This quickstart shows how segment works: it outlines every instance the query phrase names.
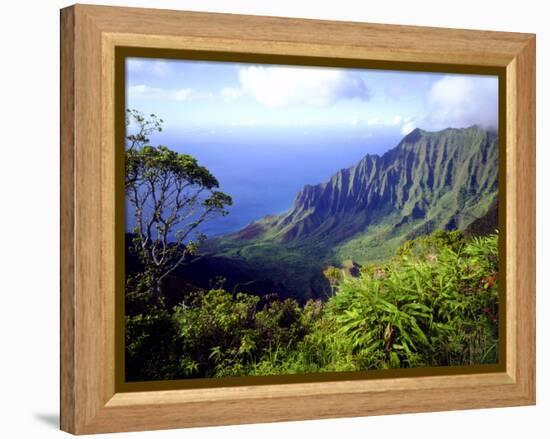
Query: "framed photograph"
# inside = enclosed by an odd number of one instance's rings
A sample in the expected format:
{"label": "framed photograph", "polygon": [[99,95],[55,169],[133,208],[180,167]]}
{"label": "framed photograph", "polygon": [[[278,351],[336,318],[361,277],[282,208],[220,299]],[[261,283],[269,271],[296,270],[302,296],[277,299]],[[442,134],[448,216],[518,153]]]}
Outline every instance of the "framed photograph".
{"label": "framed photograph", "polygon": [[61,429],[77,434],[535,404],[535,36],[526,34],[78,5],[61,10]]}

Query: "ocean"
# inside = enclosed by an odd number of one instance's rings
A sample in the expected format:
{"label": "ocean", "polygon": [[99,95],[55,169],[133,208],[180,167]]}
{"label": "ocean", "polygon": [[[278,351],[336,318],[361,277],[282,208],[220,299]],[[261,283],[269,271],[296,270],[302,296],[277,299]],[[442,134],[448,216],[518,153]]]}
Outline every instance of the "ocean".
{"label": "ocean", "polygon": [[[239,127],[220,131],[208,129],[198,130],[168,130],[150,139],[153,145],[162,144],[178,152],[192,155],[218,179],[220,185],[219,189],[232,197],[233,203],[227,216],[211,218],[203,223],[198,230],[209,238],[234,232],[267,215],[283,213],[290,208],[298,192],[307,184],[314,185],[326,181],[338,170],[352,166],[367,154],[380,154],[397,145],[401,137],[395,130],[380,130],[374,133],[352,127],[347,129],[296,128],[279,130],[274,128]],[[132,217],[127,219],[127,229],[132,228]]]}

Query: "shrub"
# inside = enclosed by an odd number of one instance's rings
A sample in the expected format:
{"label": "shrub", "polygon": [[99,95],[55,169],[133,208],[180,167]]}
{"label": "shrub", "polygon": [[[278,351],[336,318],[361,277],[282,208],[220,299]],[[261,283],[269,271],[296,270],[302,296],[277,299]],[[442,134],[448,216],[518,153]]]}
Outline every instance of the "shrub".
{"label": "shrub", "polygon": [[498,261],[497,235],[467,241],[457,232],[438,232],[434,235],[410,241],[398,250],[395,258],[385,264],[365,270],[359,278],[347,280],[340,285],[337,295],[328,303],[340,326],[338,330],[351,341],[354,353],[360,360],[362,368],[373,369],[380,368],[479,364],[496,362],[498,351],[498,285],[497,281]]}
{"label": "shrub", "polygon": [[194,292],[172,310],[167,310],[162,301],[154,302],[151,294],[136,277],[128,280],[127,305],[131,312],[126,318],[126,353],[127,375],[130,380],[282,374],[397,368],[485,364],[498,362],[498,235],[465,240],[461,232],[438,232],[406,242],[387,263],[362,267],[360,277],[343,277],[335,288],[335,294],[326,302],[310,300],[303,306],[291,299],[282,301],[270,296],[260,297],[241,293],[232,294],[222,289]]}

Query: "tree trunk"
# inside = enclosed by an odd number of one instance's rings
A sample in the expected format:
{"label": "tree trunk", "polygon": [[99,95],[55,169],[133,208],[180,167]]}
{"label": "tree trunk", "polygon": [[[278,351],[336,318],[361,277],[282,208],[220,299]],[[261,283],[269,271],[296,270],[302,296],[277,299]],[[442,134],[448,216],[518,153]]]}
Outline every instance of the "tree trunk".
{"label": "tree trunk", "polygon": [[158,299],[160,298],[162,294],[161,293],[160,283],[159,279],[155,276],[152,281],[151,287],[152,291],[152,296],[154,299]]}

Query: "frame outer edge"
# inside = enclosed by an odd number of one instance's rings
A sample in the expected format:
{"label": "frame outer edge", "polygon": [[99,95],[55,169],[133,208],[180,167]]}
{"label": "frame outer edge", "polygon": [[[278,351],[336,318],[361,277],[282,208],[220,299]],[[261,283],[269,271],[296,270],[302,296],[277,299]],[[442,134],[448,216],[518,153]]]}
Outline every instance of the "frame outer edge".
{"label": "frame outer edge", "polygon": [[516,86],[517,90],[516,135],[515,139],[517,174],[517,212],[515,233],[517,237],[516,248],[516,287],[518,304],[517,323],[517,377],[528,405],[536,403],[536,36],[531,36],[516,57]]}
{"label": "frame outer edge", "polygon": [[111,357],[104,341],[106,336],[107,312],[105,300],[103,263],[104,257],[102,231],[103,192],[102,167],[102,132],[104,128],[100,115],[103,110],[101,94],[102,73],[101,42],[102,29],[98,26],[88,7],[78,4],[74,6],[75,22],[75,155],[74,159],[75,177],[75,305],[75,377],[76,400],[75,435],[88,432],[106,403],[106,363]]}
{"label": "frame outer edge", "polygon": [[[105,371],[94,369],[108,358],[102,338],[105,322],[105,310],[99,293],[102,250],[97,243],[98,229],[101,217],[96,205],[103,205],[101,190],[101,171],[99,143],[88,129],[97,124],[95,111],[103,109],[93,88],[101,81],[101,61],[95,58],[101,55],[101,34],[106,31],[91,13],[102,8],[77,5],[61,10],[61,429],[74,434],[114,431],[134,431],[138,429],[188,427],[194,424],[192,419],[183,420],[167,416],[156,424],[140,417],[145,413],[133,404],[124,409],[105,406],[104,391],[97,388],[105,385]],[[515,244],[517,277],[515,281],[517,313],[515,334],[517,338],[516,391],[499,401],[495,395],[494,407],[532,404],[535,400],[535,215],[535,99],[535,39],[526,35],[524,47],[515,54],[510,53],[518,71],[514,80],[518,93],[513,103],[517,111],[513,117],[518,130],[509,137],[514,146],[518,198],[515,204],[518,213],[512,219],[513,229],[518,238]],[[277,399],[263,398],[257,402],[266,409],[265,414],[244,422],[268,422],[276,420],[312,419],[288,413],[282,418],[270,416],[269,404]],[[195,426],[242,423],[228,412],[225,419],[201,419]],[[214,402],[188,404],[189,408],[216,405],[238,408],[242,404],[229,400]],[[349,410],[347,415],[358,416],[383,413],[377,407],[366,411]],[[404,407],[383,412],[388,413],[426,411]],[[315,419],[345,416],[342,411],[315,416]],[[116,419],[120,415],[141,416],[133,420],[139,425],[128,424],[129,419]],[[441,409],[465,408],[462,400]],[[169,411],[168,404],[161,403],[156,407],[144,407],[145,411],[155,408]],[[487,407],[487,402],[478,401],[470,407]],[[126,8],[108,8],[109,12],[116,10],[133,11]],[[292,401],[295,397],[282,397],[280,401]],[[322,401],[316,395],[304,399]],[[436,394],[444,391],[433,389],[428,392]],[[396,396],[408,393],[397,391]]]}
{"label": "frame outer edge", "polygon": [[61,317],[60,332],[60,429],[74,434],[76,428],[75,349],[75,235],[74,223],[75,219],[75,181],[74,166],[75,132],[75,16],[74,6],[60,10],[60,156],[60,241],[60,313]]}

